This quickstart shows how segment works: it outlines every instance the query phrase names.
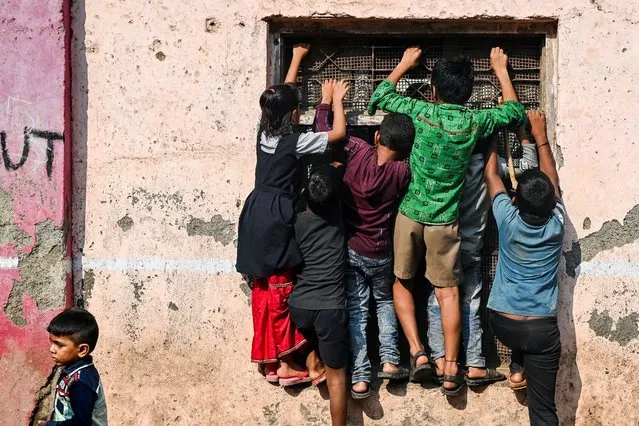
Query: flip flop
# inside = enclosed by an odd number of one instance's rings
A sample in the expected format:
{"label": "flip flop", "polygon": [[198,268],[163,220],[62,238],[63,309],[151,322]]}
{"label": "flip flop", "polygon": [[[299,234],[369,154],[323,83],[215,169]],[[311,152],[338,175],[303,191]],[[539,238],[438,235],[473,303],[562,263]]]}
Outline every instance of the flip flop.
{"label": "flip flop", "polygon": [[361,400],[365,399],[369,397],[371,393],[370,388],[370,384],[367,388],[367,390],[362,392],[358,392],[354,390],[351,387],[351,395],[353,399],[357,400]]}
{"label": "flip flop", "polygon": [[423,356],[428,359],[426,352],[421,350],[414,354],[416,355],[411,356],[410,361],[411,370],[410,371],[410,381],[415,382],[422,382],[426,380],[432,376],[432,367],[429,362],[419,365],[416,364],[417,359]]}
{"label": "flip flop", "polygon": [[311,381],[308,371],[306,372],[291,376],[284,377],[280,377],[278,381],[280,386],[284,387],[298,385],[298,384],[307,383]]}
{"label": "flip flop", "polygon": [[486,369],[486,376],[481,378],[469,378],[467,375],[465,378],[466,382],[469,387],[478,387],[492,384],[493,383],[506,380],[506,376],[493,369]]}
{"label": "flip flop", "polygon": [[466,380],[464,379],[464,375],[458,374],[454,376],[450,375],[443,375],[443,382],[454,382],[457,386],[453,388],[449,389],[450,388],[445,388],[442,383],[441,391],[444,395],[449,396],[455,396],[459,394],[463,389],[466,385]]}
{"label": "flip flop", "polygon": [[266,381],[270,383],[277,384],[279,383],[279,376],[275,373],[269,373],[271,374],[266,374],[265,377]]}
{"label": "flip flop", "polygon": [[326,381],[327,376],[326,375],[326,371],[324,371],[321,375],[316,378],[317,379],[312,380],[312,385],[314,386],[318,386],[322,383]]}
{"label": "flip flop", "polygon": [[399,371],[397,372],[391,373],[380,370],[377,375],[377,379],[398,380],[396,381],[403,380],[407,380],[410,376],[410,371],[404,367],[398,365]]}

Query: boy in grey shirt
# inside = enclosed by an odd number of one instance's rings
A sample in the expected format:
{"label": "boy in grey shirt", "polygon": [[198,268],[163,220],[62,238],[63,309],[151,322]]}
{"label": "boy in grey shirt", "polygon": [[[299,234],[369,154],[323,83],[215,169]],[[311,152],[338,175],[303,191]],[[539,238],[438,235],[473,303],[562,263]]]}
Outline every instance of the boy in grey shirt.
{"label": "boy in grey shirt", "polygon": [[[465,176],[465,181],[459,209],[459,231],[461,239],[461,257],[463,272],[463,280],[460,286],[460,296],[462,307],[462,343],[466,361],[466,382],[468,386],[481,386],[504,380],[504,375],[492,369],[487,369],[482,350],[482,333],[480,315],[481,294],[482,290],[481,251],[491,203],[484,177],[484,163],[483,150],[490,144],[490,140],[485,143],[478,143],[474,151]],[[431,351],[431,358],[435,365],[434,379],[439,385],[443,381],[444,347],[443,332],[441,326],[441,311],[435,295],[431,293],[428,303],[428,338]],[[515,166],[515,176],[526,170],[539,167],[536,146],[530,142],[524,125],[517,129],[516,134],[522,145],[523,152],[522,157]],[[509,176],[507,159],[500,158],[500,173],[502,177]],[[497,137],[494,133],[491,138]]]}

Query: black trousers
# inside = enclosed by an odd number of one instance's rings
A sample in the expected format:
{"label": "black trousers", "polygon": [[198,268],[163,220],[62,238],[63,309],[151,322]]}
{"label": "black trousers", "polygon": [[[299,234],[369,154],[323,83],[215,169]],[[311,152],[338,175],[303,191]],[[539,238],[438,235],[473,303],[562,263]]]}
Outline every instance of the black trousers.
{"label": "black trousers", "polygon": [[559,425],[555,401],[555,388],[561,352],[560,334],[556,317],[530,320],[513,320],[495,312],[491,312],[491,322],[495,336],[505,345],[513,351],[512,358],[511,371],[516,372],[525,370],[527,382],[527,402],[531,426]]}

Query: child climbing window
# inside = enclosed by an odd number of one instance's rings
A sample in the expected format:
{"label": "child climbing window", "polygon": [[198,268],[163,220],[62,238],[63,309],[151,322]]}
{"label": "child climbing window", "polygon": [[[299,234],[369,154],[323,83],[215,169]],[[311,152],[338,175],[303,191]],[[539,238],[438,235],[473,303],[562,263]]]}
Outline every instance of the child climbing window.
{"label": "child climbing window", "polygon": [[323,371],[307,371],[292,360],[291,354],[304,344],[304,339],[291,323],[287,302],[292,289],[293,268],[301,263],[302,257],[294,238],[295,202],[300,190],[302,173],[300,158],[308,154],[323,153],[328,145],[343,139],[346,133],[346,123],[342,101],[349,88],[345,82],[337,83],[334,90],[334,109],[335,119],[333,131],[301,133],[295,130],[299,120],[299,95],[296,87],[290,83],[294,82],[299,65],[308,52],[308,46],[298,45],[294,49],[292,62],[285,83],[267,88],[260,97],[261,116],[256,141],[255,188],[246,199],[239,221],[236,270],[253,278],[252,305],[254,329],[251,358],[253,362],[263,365],[267,380],[285,385],[291,385],[319,378]]}

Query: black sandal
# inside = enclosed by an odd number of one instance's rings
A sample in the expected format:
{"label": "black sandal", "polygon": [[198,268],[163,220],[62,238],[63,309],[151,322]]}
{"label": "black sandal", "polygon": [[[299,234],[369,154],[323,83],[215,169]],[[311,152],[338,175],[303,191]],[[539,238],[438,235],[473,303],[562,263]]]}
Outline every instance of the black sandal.
{"label": "black sandal", "polygon": [[415,382],[423,382],[429,379],[433,375],[432,367],[429,361],[423,364],[419,365],[416,364],[418,358],[423,356],[429,359],[428,356],[424,350],[421,350],[414,354],[416,355],[411,356],[410,363],[411,368],[410,373],[410,381]]}
{"label": "black sandal", "polygon": [[[447,388],[442,385],[441,390],[444,395],[449,396],[455,396],[461,393],[466,384],[465,376],[462,369],[458,367],[458,373],[455,375],[443,375],[443,382],[451,382],[456,384],[456,387],[452,388]],[[445,360],[445,362],[453,363],[457,361]]]}
{"label": "black sandal", "polygon": [[497,382],[506,380],[506,376],[503,374],[493,369],[486,369],[486,376],[479,378],[473,378],[465,377],[466,382],[469,387],[477,387],[489,385]]}
{"label": "black sandal", "polygon": [[435,362],[431,360],[431,364],[433,371],[432,379],[433,383],[439,386],[443,385],[444,380],[444,376],[443,374],[439,375],[437,373],[437,368],[438,368]]}
{"label": "black sandal", "polygon": [[351,388],[351,397],[355,400],[361,400],[365,399],[369,397],[371,393],[370,386],[370,384],[369,384],[366,391],[360,392],[356,391]]}
{"label": "black sandal", "polygon": [[409,379],[410,375],[410,371],[402,366],[398,366],[399,371],[394,373],[384,372],[380,365],[380,370],[377,375],[377,379],[386,379],[396,381]]}

